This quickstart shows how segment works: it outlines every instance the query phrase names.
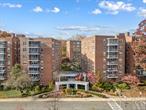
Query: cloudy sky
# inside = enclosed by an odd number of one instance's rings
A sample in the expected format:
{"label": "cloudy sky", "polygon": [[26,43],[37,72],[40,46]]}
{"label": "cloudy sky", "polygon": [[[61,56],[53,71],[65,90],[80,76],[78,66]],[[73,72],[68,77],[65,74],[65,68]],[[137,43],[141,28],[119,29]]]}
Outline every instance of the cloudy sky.
{"label": "cloudy sky", "polygon": [[142,20],[146,18],[146,0],[0,0],[0,29],[2,30],[6,30],[11,32],[22,33],[29,35],[38,36],[51,36],[61,38],[68,38],[73,35],[80,34],[86,35],[99,34],[108,34],[112,35],[121,32],[132,31],[136,28],[138,23]]}

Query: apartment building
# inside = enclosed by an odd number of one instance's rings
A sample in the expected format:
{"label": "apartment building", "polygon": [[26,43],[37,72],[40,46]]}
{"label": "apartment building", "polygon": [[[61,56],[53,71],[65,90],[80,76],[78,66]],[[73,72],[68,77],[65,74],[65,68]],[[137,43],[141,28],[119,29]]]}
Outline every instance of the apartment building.
{"label": "apartment building", "polygon": [[138,26],[138,28],[135,33],[136,36],[142,36],[140,35],[146,36],[146,20],[144,20],[140,22]]}
{"label": "apartment building", "polygon": [[72,61],[80,62],[79,63],[80,65],[81,61],[81,41],[75,40],[69,40],[71,41],[67,41],[66,43],[67,57]]}
{"label": "apartment building", "polygon": [[59,70],[60,69],[61,57],[60,41],[50,38],[28,38],[24,36],[20,36],[22,37],[19,37],[20,41],[20,63],[23,68],[30,76],[33,82],[38,82],[38,81],[43,85],[47,85],[49,81],[52,81],[53,77],[53,73]]}
{"label": "apartment building", "polygon": [[8,74],[13,66],[15,65],[13,64],[19,63],[19,61],[17,57],[17,52],[19,51],[17,46],[20,45],[16,42],[20,39],[17,39],[17,36],[16,38],[15,34],[8,33],[3,31],[0,31],[0,82],[2,82],[8,78]]}
{"label": "apartment building", "polygon": [[133,43],[134,39],[134,37],[129,35],[127,36],[125,36],[126,41],[125,52],[125,73],[128,74],[132,74],[133,73],[134,75],[135,71],[134,72],[135,69],[135,65],[134,54],[133,45],[134,41]]}
{"label": "apartment building", "polygon": [[60,40],[61,44],[61,50],[62,58],[66,57],[66,40]]}
{"label": "apartment building", "polygon": [[103,36],[97,35],[90,37],[88,37],[82,40],[81,43],[82,43],[81,47],[82,61],[82,69],[86,71],[90,71],[94,72],[99,71],[103,73],[107,77],[105,78],[112,79],[116,79],[123,75],[125,72],[125,36],[122,34],[121,34],[117,36]]}

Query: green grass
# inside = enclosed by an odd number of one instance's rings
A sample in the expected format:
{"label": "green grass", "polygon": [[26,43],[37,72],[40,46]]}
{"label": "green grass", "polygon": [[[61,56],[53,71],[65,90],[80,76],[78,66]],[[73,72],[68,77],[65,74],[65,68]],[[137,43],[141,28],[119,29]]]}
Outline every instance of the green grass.
{"label": "green grass", "polygon": [[5,91],[0,91],[0,98],[12,98],[21,97],[21,95],[20,91],[14,90],[9,90]]}

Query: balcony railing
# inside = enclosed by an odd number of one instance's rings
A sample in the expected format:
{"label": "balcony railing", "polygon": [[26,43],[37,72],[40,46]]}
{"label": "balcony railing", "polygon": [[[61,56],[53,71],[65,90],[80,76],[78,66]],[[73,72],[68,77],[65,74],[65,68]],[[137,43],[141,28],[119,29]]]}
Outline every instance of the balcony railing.
{"label": "balcony railing", "polygon": [[5,53],[5,51],[3,50],[1,50],[0,53]]}
{"label": "balcony railing", "polygon": [[107,74],[106,77],[110,79],[111,77],[111,79],[114,78],[118,78],[118,75],[116,74]]}
{"label": "balcony railing", "polygon": [[117,72],[119,70],[116,68],[107,68],[107,71],[110,72]]}
{"label": "balcony railing", "polygon": [[107,65],[118,65],[118,62],[107,62]]}
{"label": "balcony railing", "polygon": [[107,49],[107,52],[118,52],[118,49]]}
{"label": "balcony railing", "polygon": [[118,46],[118,42],[109,42],[108,41],[107,46]]}
{"label": "balcony railing", "polygon": [[38,77],[31,77],[31,80],[34,81],[39,81],[41,79]]}
{"label": "balcony railing", "polygon": [[5,68],[4,70],[0,70],[0,74],[6,73],[5,72]]}
{"label": "balcony railing", "polygon": [[32,68],[39,68],[41,66],[38,64],[29,64],[29,67]]}
{"label": "balcony railing", "polygon": [[0,45],[0,48],[6,48],[6,45]]}
{"label": "balcony railing", "polygon": [[29,48],[40,48],[40,45],[29,45]]}
{"label": "balcony railing", "polygon": [[107,58],[110,59],[117,59],[119,57],[116,55],[107,55]]}
{"label": "balcony railing", "polygon": [[38,52],[29,52],[29,55],[40,55],[40,53]]}
{"label": "balcony railing", "polygon": [[40,74],[40,72],[38,71],[29,71],[28,74],[32,74],[37,75],[35,74]]}
{"label": "balcony railing", "polygon": [[0,80],[5,80],[5,76],[0,76]]}

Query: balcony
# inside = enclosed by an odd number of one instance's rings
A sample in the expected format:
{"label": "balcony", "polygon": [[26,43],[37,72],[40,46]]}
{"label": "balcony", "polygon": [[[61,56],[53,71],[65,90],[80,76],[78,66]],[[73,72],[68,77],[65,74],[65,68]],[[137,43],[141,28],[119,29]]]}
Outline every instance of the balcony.
{"label": "balcony", "polygon": [[40,73],[40,71],[29,71],[28,74],[33,75],[41,74]]}
{"label": "balcony", "polygon": [[112,61],[114,62],[110,61],[112,62],[107,62],[107,65],[118,65],[118,62]]}
{"label": "balcony", "polygon": [[0,50],[0,54],[5,54],[5,50]]}
{"label": "balcony", "polygon": [[41,79],[38,77],[31,77],[32,82],[39,81]]}
{"label": "balcony", "polygon": [[29,68],[39,68],[40,66],[40,64],[29,64]]}
{"label": "balcony", "polygon": [[0,48],[6,48],[6,43],[4,42],[0,42]]}
{"label": "balcony", "polygon": [[5,61],[5,58],[0,58],[0,61]]}
{"label": "balcony", "polygon": [[118,46],[118,40],[114,38],[108,38],[107,41],[107,46]]}
{"label": "balcony", "polygon": [[118,59],[118,56],[116,55],[107,55],[107,59]]}
{"label": "balcony", "polygon": [[40,53],[38,52],[29,52],[29,55],[40,55]]}
{"label": "balcony", "polygon": [[0,76],[0,80],[5,80],[6,78],[4,76]]}
{"label": "balcony", "polygon": [[40,46],[38,45],[29,45],[29,48],[40,48]]}
{"label": "balcony", "polygon": [[5,68],[4,70],[0,70],[0,74],[4,74],[5,72]]}
{"label": "balcony", "polygon": [[38,41],[29,41],[29,48],[40,48],[40,42]]}
{"label": "balcony", "polygon": [[110,72],[117,72],[119,70],[116,68],[107,68],[107,71]]}
{"label": "balcony", "polygon": [[40,49],[39,48],[35,48],[34,50],[34,48],[30,48],[29,50],[29,54],[40,54]]}
{"label": "balcony", "polygon": [[107,52],[118,52],[118,49],[107,49]]}
{"label": "balcony", "polygon": [[0,64],[0,67],[5,67],[5,64]]}
{"label": "balcony", "polygon": [[118,43],[107,43],[107,46],[118,46]]}
{"label": "balcony", "polygon": [[117,79],[118,77],[118,75],[116,74],[107,74],[106,77],[110,79],[114,79],[112,78]]}

